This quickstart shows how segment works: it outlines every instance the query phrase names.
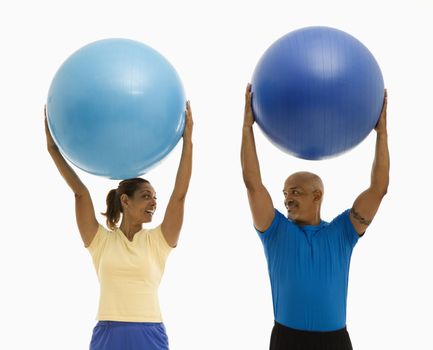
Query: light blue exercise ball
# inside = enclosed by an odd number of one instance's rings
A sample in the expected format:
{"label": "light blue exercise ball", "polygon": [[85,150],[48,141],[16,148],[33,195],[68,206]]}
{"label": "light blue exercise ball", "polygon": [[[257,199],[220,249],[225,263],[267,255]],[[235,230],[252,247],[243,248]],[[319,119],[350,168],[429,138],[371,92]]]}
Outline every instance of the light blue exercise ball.
{"label": "light blue exercise ball", "polygon": [[55,141],[63,155],[77,167],[89,173],[113,179],[125,179],[142,175],[158,164],[176,145],[182,136],[185,124],[185,95],[181,80],[173,67],[162,55],[152,48],[142,43],[127,39],[105,39],[88,44],[71,55],[61,66],[56,73],[50,86],[47,103],[49,128]]}

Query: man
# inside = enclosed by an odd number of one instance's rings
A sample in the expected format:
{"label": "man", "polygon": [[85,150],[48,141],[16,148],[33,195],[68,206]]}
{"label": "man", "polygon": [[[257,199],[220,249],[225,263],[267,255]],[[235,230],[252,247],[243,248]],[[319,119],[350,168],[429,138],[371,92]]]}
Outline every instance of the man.
{"label": "man", "polygon": [[289,176],[284,184],[284,203],[287,210],[287,218],[275,209],[271,198],[261,179],[259,163],[256,151],[253,129],[254,119],[251,105],[252,95],[249,84],[246,91],[245,112],[242,136],[241,159],[244,181],[247,191],[254,224],[264,247],[271,284],[275,324],[272,332],[270,346],[270,350],[322,350],[350,350],[352,346],[346,328],[346,306],[349,268],[352,249],[372,221],[387,190],[389,179],[389,158],[386,122],[387,95],[385,90],[383,106],[379,120],[375,128],[377,134],[375,156],[372,169],[370,186],[356,198],[351,209],[345,211],[329,223],[321,220],[320,211],[324,190],[320,176],[307,172],[298,172]]}

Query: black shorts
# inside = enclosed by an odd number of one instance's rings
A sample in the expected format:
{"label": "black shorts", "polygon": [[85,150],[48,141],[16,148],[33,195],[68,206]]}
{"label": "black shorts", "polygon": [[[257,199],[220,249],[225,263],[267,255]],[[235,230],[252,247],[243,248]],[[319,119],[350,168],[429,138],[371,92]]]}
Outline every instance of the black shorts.
{"label": "black shorts", "polygon": [[353,350],[349,335],[346,328],[334,331],[326,332],[318,332],[297,330],[287,327],[275,322],[272,332],[270,346],[270,350]]}

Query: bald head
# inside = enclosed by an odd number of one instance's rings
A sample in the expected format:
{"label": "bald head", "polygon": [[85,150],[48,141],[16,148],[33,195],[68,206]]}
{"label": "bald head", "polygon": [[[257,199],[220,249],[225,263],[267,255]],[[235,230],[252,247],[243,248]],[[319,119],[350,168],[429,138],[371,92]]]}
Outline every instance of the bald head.
{"label": "bald head", "polygon": [[284,193],[284,203],[288,211],[288,218],[301,225],[318,225],[320,222],[320,209],[323,197],[324,187],[322,181],[318,175],[308,172],[303,171],[294,173],[287,178],[284,184],[283,195]]}
{"label": "bald head", "polygon": [[305,171],[300,171],[302,172],[297,172],[291,175],[286,179],[284,188],[285,187],[291,184],[295,185],[296,184],[306,188],[307,189],[314,191],[318,190],[322,192],[323,193],[324,192],[324,188],[323,183],[320,177],[317,175],[313,173]]}
{"label": "bald head", "polygon": [[324,188],[323,183],[320,177],[313,173],[305,171],[302,171],[291,174],[286,180],[284,184],[284,192],[288,193],[292,192],[297,189],[297,193],[309,193],[313,194],[313,199],[317,206],[316,210],[320,210],[324,192]]}

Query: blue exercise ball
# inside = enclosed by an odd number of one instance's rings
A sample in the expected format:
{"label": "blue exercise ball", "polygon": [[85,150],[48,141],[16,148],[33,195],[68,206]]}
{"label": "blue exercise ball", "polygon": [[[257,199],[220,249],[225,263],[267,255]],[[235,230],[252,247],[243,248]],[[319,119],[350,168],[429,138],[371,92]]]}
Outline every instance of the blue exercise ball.
{"label": "blue exercise ball", "polygon": [[105,39],[88,44],[71,55],[61,66],[56,73],[49,89],[47,105],[49,127],[55,141],[63,155],[77,167],[92,174],[113,179],[122,179],[135,177],[143,174],[159,163],[175,146],[182,136],[185,124],[185,94],[180,78],[171,64],[159,53],[147,45],[129,39]]}
{"label": "blue exercise ball", "polygon": [[284,151],[302,159],[317,160],[337,156],[359,144],[371,131],[377,123],[384,97],[384,84],[381,71],[374,57],[362,43],[352,36],[342,31],[327,27],[307,27],[288,33],[270,46],[258,62],[252,77],[253,110],[257,123],[271,142]]}

